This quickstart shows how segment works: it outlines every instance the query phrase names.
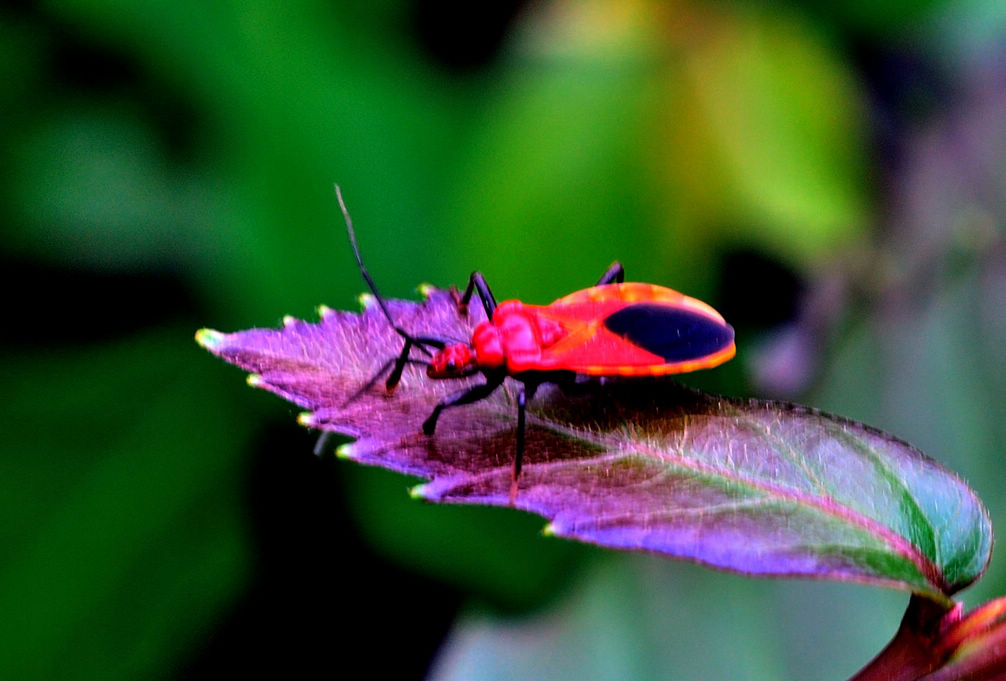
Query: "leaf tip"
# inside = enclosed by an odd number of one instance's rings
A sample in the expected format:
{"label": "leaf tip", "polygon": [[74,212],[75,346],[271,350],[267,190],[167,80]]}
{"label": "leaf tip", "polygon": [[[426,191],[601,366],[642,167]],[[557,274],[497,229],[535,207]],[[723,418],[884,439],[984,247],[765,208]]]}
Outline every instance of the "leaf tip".
{"label": "leaf tip", "polygon": [[314,412],[301,412],[297,417],[297,422],[301,425],[307,427],[312,427],[315,425],[314,420]]}
{"label": "leaf tip", "polygon": [[337,447],[335,453],[336,457],[346,460],[351,460],[355,459],[356,455],[353,449],[353,443],[347,443]]}
{"label": "leaf tip", "polygon": [[289,328],[295,325],[299,320],[291,315],[284,315],[282,319],[283,326],[286,328]]}
{"label": "leaf tip", "polygon": [[252,373],[247,376],[246,381],[247,385],[254,388],[258,388],[263,386],[265,382],[262,376],[258,374]]}
{"label": "leaf tip", "polygon": [[436,287],[431,284],[425,282],[418,285],[417,289],[424,299],[429,299],[430,295],[436,290]]}
{"label": "leaf tip", "polygon": [[425,500],[429,499],[428,491],[430,487],[428,483],[423,483],[414,486],[409,489],[409,496],[414,499]]}
{"label": "leaf tip", "polygon": [[215,330],[207,328],[203,328],[198,330],[195,335],[195,341],[202,347],[211,351],[215,350],[221,346],[225,335]]}
{"label": "leaf tip", "polygon": [[359,304],[363,310],[369,309],[375,305],[376,301],[374,297],[371,293],[361,293],[357,299]]}
{"label": "leaf tip", "polygon": [[542,528],[542,535],[548,537],[559,536],[560,534],[559,530],[554,522],[550,522]]}
{"label": "leaf tip", "polygon": [[328,307],[329,306],[323,304],[317,306],[316,309],[317,314],[320,319],[325,319],[330,316],[333,312],[332,308]]}

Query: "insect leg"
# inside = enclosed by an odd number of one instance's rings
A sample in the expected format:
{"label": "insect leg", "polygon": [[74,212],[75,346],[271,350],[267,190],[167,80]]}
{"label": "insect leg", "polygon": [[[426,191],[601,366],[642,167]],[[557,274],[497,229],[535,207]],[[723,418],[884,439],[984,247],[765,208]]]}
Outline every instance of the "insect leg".
{"label": "insect leg", "polygon": [[[368,391],[373,387],[388,370],[392,366],[397,364],[400,358],[392,358],[387,360],[369,380],[357,390],[340,405],[340,409],[344,408]],[[410,358],[406,358],[405,363],[419,364],[426,365],[427,361]],[[386,389],[389,393],[394,389],[394,385],[388,388],[386,384]]]}
{"label": "insect leg", "polygon": [[526,404],[528,400],[532,399],[538,387],[539,383],[526,383],[518,396],[518,418],[516,438],[516,451],[513,463],[509,498],[511,506],[516,498],[518,487],[518,481],[521,473],[523,456],[525,449],[526,415]]}
{"label": "insect leg", "polygon": [[324,431],[319,437],[312,452],[318,457],[321,457],[329,439],[332,434],[331,431]]}
{"label": "insect leg", "polygon": [[422,428],[425,435],[433,435],[437,422],[442,411],[447,408],[468,404],[478,401],[487,397],[501,386],[506,375],[502,373],[498,376],[487,377],[487,382],[463,390],[448,396],[435,406],[434,410],[424,422]]}
{"label": "insect leg", "polygon": [[[406,337],[402,352],[394,362],[394,367],[385,384],[386,391],[390,393],[398,384],[405,366],[410,360],[409,354],[414,342],[411,337]],[[377,376],[384,372],[388,366],[387,362],[381,369]]]}
{"label": "insect leg", "polygon": [[339,408],[343,408],[373,387],[388,370],[389,368],[394,367],[385,384],[386,392],[392,392],[399,383],[406,364],[429,365],[428,361],[409,357],[409,351],[413,345],[423,348],[427,345],[437,348],[443,348],[446,344],[457,342],[453,340],[434,337],[420,337],[416,338],[408,337],[402,351],[397,358],[388,359],[367,382],[345,401]]}
{"label": "insect leg", "polygon": [[475,271],[470,276],[469,281],[463,294],[458,295],[456,291],[453,292],[454,297],[460,311],[465,313],[473,292],[477,290],[488,318],[492,319],[493,314],[497,306],[497,302],[481,272]]}
{"label": "insect leg", "polygon": [[617,261],[615,261],[602,276],[596,284],[598,286],[614,283],[624,283],[624,267]]}
{"label": "insect leg", "polygon": [[461,342],[455,339],[437,337],[421,336],[416,338],[408,337],[402,351],[394,365],[394,369],[389,376],[386,382],[386,390],[391,393],[400,381],[406,363],[429,365],[428,361],[414,359],[409,357],[409,351],[413,345],[425,350],[429,353],[425,346],[441,349],[450,344],[455,344]]}

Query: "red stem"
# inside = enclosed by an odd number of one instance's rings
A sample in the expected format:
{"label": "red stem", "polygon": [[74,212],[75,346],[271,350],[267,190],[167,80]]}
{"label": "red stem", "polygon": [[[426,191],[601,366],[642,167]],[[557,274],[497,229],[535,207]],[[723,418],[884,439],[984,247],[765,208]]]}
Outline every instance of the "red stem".
{"label": "red stem", "polygon": [[947,658],[950,653],[938,644],[941,634],[961,619],[962,607],[959,603],[948,606],[918,595],[912,595],[898,631],[889,644],[865,667],[849,681],[913,681],[939,668]]}
{"label": "red stem", "polygon": [[897,633],[889,645],[850,681],[873,681],[881,679],[889,681],[1006,681],[1006,597],[996,599],[964,615],[960,603],[941,604],[919,596],[913,596]]}

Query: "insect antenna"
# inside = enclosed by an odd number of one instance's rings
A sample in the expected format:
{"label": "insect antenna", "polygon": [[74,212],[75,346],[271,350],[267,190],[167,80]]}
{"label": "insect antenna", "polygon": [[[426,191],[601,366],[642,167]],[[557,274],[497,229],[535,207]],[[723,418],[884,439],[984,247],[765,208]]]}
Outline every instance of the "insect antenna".
{"label": "insect antenna", "polygon": [[394,321],[386,302],[379,292],[373,279],[364,265],[356,239],[351,217],[343,199],[340,187],[336,183],[335,192],[345,221],[350,242],[361,274],[371,291],[388,323],[404,340],[404,345],[397,358],[388,362],[358,391],[351,396],[343,406],[354,400],[371,388],[391,366],[392,370],[385,383],[387,392],[391,392],[399,383],[406,365],[411,364],[429,365],[429,361],[415,359],[410,356],[412,347],[416,347],[428,357],[434,357],[433,349],[441,350],[449,344],[454,344],[460,342],[452,339],[435,336],[415,336],[406,331]]}
{"label": "insect antenna", "polygon": [[343,215],[352,249],[361,274],[374,296],[387,320],[392,327],[402,338],[406,340],[407,346],[418,346],[427,356],[432,354],[419,339],[412,336],[398,325],[394,320],[391,315],[384,298],[379,292],[375,283],[365,266],[357,243],[351,217],[344,201],[339,185],[335,183],[335,193]]}
{"label": "insect antenna", "polygon": [[[334,189],[346,226],[351,246],[362,277],[367,284],[389,324],[405,341],[402,353],[396,358],[389,359],[369,380],[342,403],[339,407],[343,409],[373,387],[388,369],[394,367],[392,374],[388,379],[387,386],[390,391],[398,382],[405,364],[428,364],[428,362],[413,359],[408,356],[411,349],[414,345],[428,355],[433,355],[421,339],[417,339],[396,324],[383,297],[379,292],[373,279],[364,265],[356,239],[351,216],[346,205],[339,185],[335,184]],[[318,456],[322,455],[332,433],[326,430],[319,437],[314,448],[314,454]]]}

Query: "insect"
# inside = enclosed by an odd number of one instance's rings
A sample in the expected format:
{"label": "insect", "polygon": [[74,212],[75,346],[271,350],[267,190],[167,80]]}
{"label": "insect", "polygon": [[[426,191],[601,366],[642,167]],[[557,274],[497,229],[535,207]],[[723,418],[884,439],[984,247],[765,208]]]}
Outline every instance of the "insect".
{"label": "insect", "polygon": [[[498,304],[482,273],[473,272],[463,293],[454,292],[459,311],[464,314],[473,295],[477,293],[488,319],[477,325],[469,341],[410,334],[396,323],[361,258],[350,215],[337,184],[336,193],[359,270],[386,318],[404,342],[400,355],[387,361],[369,382],[348,399],[347,403],[369,389],[390,369],[385,385],[388,392],[394,391],[407,364],[425,365],[427,376],[434,379],[464,378],[482,372],[485,382],[459,390],[440,401],[422,424],[424,434],[433,435],[443,410],[483,400],[500,387],[508,376],[523,384],[517,396],[516,448],[511,475],[510,500],[515,501],[525,448],[527,403],[543,383],[571,384],[577,375],[604,377],[659,376],[715,367],[735,355],[734,332],[719,313],[708,304],[667,288],[649,284],[624,282],[623,265],[615,261],[594,286],[569,294],[548,305],[529,305],[513,299]],[[424,353],[429,359],[413,358],[413,347]]]}

